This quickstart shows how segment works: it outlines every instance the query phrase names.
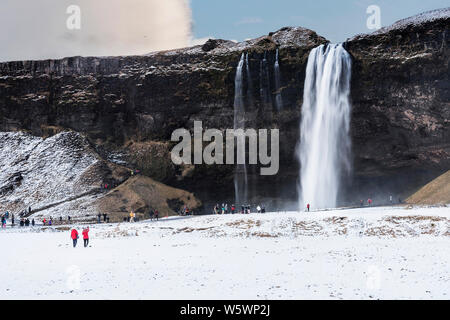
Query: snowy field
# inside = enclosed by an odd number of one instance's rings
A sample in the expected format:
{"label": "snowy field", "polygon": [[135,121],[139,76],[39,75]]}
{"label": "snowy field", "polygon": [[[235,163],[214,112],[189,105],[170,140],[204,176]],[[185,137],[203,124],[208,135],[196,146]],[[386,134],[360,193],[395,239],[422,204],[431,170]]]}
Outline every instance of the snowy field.
{"label": "snowy field", "polygon": [[247,299],[450,299],[450,208],[394,208],[382,207],[303,213],[286,212],[261,214],[187,217],[175,217],[153,222],[91,225],[90,247],[84,249],[81,238],[76,249],[72,248],[69,231],[46,228],[0,230],[0,240],[2,244],[0,299]]}

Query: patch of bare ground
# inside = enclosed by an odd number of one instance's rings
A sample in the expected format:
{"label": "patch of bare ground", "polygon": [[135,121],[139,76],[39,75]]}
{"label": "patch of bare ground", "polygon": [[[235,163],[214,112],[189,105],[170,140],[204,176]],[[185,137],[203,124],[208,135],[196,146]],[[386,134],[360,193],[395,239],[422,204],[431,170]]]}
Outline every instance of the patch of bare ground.
{"label": "patch of bare ground", "polygon": [[54,228],[59,231],[67,231],[71,230],[71,227],[66,226],[63,226],[59,227]]}
{"label": "patch of bare ground", "polygon": [[120,226],[118,226],[112,230],[101,232],[96,233],[96,237],[103,238],[111,238],[122,237],[139,236],[139,232],[135,229],[127,230],[120,229]]}
{"label": "patch of bare ground", "polygon": [[227,226],[234,227],[242,229],[249,229],[256,226],[256,227],[260,227],[262,223],[260,220],[255,221],[253,220],[240,220],[232,222],[231,222],[224,224]]}
{"label": "patch of bare ground", "polygon": [[347,227],[348,219],[347,217],[340,217],[334,216],[336,217],[332,217],[324,219],[323,221],[328,224],[333,226],[333,233],[336,235],[347,235],[348,231]]}
{"label": "patch of bare ground", "polygon": [[322,221],[328,222],[326,223],[341,224],[347,221],[349,219],[346,217],[339,217],[335,216],[333,217],[326,218]]}
{"label": "patch of bare ground", "polygon": [[369,228],[364,231],[364,235],[369,236],[388,236],[396,238],[399,234],[393,229],[389,227],[385,226],[381,226],[377,227],[373,227]]}
{"label": "patch of bare ground", "polygon": [[186,233],[190,233],[194,231],[204,231],[213,229],[215,227],[211,226],[213,227],[194,228],[188,227],[180,228],[173,232],[173,234],[182,233],[182,232]]}
{"label": "patch of bare ground", "polygon": [[[392,223],[398,227],[406,229],[405,231],[410,235],[435,235],[437,236],[441,234],[441,230],[440,225],[444,223],[445,224],[450,224],[450,220],[444,217],[434,216],[394,216],[383,219],[386,221]],[[405,223],[413,225],[415,229],[413,230],[409,227],[404,225]]]}
{"label": "patch of bare ground", "polygon": [[434,216],[423,216],[418,215],[414,216],[392,216],[384,218],[384,220],[389,222],[396,223],[408,221],[409,222],[421,222],[429,220],[430,221],[438,222],[443,221],[447,221],[448,219],[444,217]]}
{"label": "patch of bare ground", "polygon": [[297,231],[306,231],[310,232],[317,233],[321,232],[323,229],[323,227],[318,223],[314,221],[301,221],[293,224],[293,229]]}
{"label": "patch of bare ground", "polygon": [[276,233],[278,234],[271,234],[264,232],[247,232],[247,237],[251,237],[268,238],[277,238],[282,234]]}
{"label": "patch of bare ground", "polygon": [[193,194],[186,191],[168,186],[143,175],[139,175],[130,178],[125,182],[116,188],[107,193],[105,196],[98,200],[97,206],[101,212],[108,212],[115,221],[120,221],[123,217],[127,217],[132,210],[140,220],[147,217],[147,213],[150,208],[158,210],[161,216],[169,216],[176,215],[178,210],[187,205],[191,210],[195,210],[201,206],[201,202]]}
{"label": "patch of bare ground", "polygon": [[424,186],[415,193],[405,200],[406,202],[412,204],[446,204],[450,203],[450,170],[435,179]]}

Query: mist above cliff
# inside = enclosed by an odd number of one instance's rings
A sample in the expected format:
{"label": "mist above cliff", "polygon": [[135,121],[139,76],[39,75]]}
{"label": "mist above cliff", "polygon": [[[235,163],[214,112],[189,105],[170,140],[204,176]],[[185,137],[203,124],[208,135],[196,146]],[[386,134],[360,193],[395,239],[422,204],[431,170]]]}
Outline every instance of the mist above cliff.
{"label": "mist above cliff", "polygon": [[[3,0],[0,6],[0,41],[2,45],[0,56],[0,61],[57,58],[80,55],[89,56],[132,55],[188,46],[191,39],[191,12],[187,0],[94,0],[36,0],[32,1],[22,0]],[[81,20],[80,29],[68,29],[67,20],[71,17],[71,13],[67,13],[67,8],[73,4],[80,8]]]}

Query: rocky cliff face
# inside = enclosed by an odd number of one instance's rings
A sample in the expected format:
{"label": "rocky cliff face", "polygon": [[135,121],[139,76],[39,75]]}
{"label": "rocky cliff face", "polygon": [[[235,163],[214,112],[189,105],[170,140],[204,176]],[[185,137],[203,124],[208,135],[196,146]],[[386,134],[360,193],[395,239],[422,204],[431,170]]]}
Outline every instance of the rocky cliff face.
{"label": "rocky cliff face", "polygon": [[402,20],[389,27],[381,29],[373,34],[356,36],[346,42],[346,48],[353,57],[352,95],[353,103],[352,128],[355,160],[358,175],[366,183],[368,178],[377,181],[386,176],[391,176],[390,180],[398,184],[392,189],[405,190],[430,178],[450,167],[450,71],[449,67],[450,47],[450,8],[425,13],[417,16]]}
{"label": "rocky cliff face", "polygon": [[[0,132],[0,206],[2,212],[9,211],[17,216],[25,210],[27,214],[30,206],[33,218],[48,217],[59,218],[68,216],[79,219],[94,219],[99,212],[108,213],[112,221],[119,221],[133,211],[141,218],[146,217],[149,209],[158,210],[163,216],[176,214],[184,204],[195,210],[202,205],[193,195],[185,191],[169,187],[141,175],[130,177],[130,171],[126,168],[104,160],[94,151],[87,140],[79,133],[71,131],[60,133],[46,139],[21,132]],[[153,193],[158,193],[159,197],[146,197]]]}
{"label": "rocky cliff face", "polygon": [[[266,36],[240,43],[212,39],[202,46],[129,57],[75,57],[58,60],[9,62],[0,64],[0,131],[26,130],[37,136],[48,136],[69,129],[85,134],[98,153],[106,160],[142,170],[144,174],[171,185],[194,191],[202,200],[221,201],[233,195],[233,166],[174,166],[170,159],[170,136],[175,128],[193,129],[193,120],[202,120],[204,128],[233,128],[234,79],[237,65],[242,52],[248,52],[250,73],[245,75],[244,87],[247,128],[280,128],[280,173],[271,177],[259,177],[257,168],[250,166],[250,190],[253,198],[276,199],[286,204],[287,199],[295,199],[298,165],[295,156],[307,58],[311,49],[329,41],[310,30],[299,28],[284,28]],[[358,188],[362,183],[384,181],[395,173],[400,180],[410,177],[411,173],[428,175],[450,167],[449,100],[449,9],[402,22],[373,34],[357,36],[347,41],[345,46],[353,58],[352,97],[353,102],[352,129],[355,178],[353,186]],[[284,107],[280,112],[275,109],[275,83],[273,66],[277,47],[280,55],[281,91]],[[265,56],[268,70],[261,65]]]}

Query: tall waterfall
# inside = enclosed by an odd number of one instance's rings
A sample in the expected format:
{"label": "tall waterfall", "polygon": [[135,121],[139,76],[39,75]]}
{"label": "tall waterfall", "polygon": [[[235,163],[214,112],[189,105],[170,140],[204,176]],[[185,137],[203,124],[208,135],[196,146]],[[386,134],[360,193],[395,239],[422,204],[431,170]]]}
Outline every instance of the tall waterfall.
{"label": "tall waterfall", "polygon": [[279,62],[279,56],[278,47],[276,50],[276,58],[274,66],[274,71],[276,91],[276,97],[275,101],[277,109],[277,110],[281,110],[283,107],[283,103],[281,93],[280,91],[281,87],[281,76]]}
{"label": "tall waterfall", "polygon": [[336,207],[339,193],[341,179],[344,173],[350,173],[350,153],[351,143],[349,133],[351,107],[349,102],[351,69],[351,58],[343,46],[334,44],[326,46],[322,45],[312,50],[308,59],[304,90],[304,99],[302,109],[300,129],[300,146],[298,153],[301,167],[300,172],[300,209],[304,208],[309,203],[312,208],[329,208]]}
{"label": "tall waterfall", "polygon": [[[243,94],[244,90],[243,83],[243,70],[245,59],[245,54],[243,53],[238,64],[236,72],[235,81],[234,115],[234,129],[244,129],[245,125],[245,118],[244,99]],[[236,164],[234,178],[235,196],[235,200],[236,204],[244,204],[247,200],[247,168],[246,164]]]}

